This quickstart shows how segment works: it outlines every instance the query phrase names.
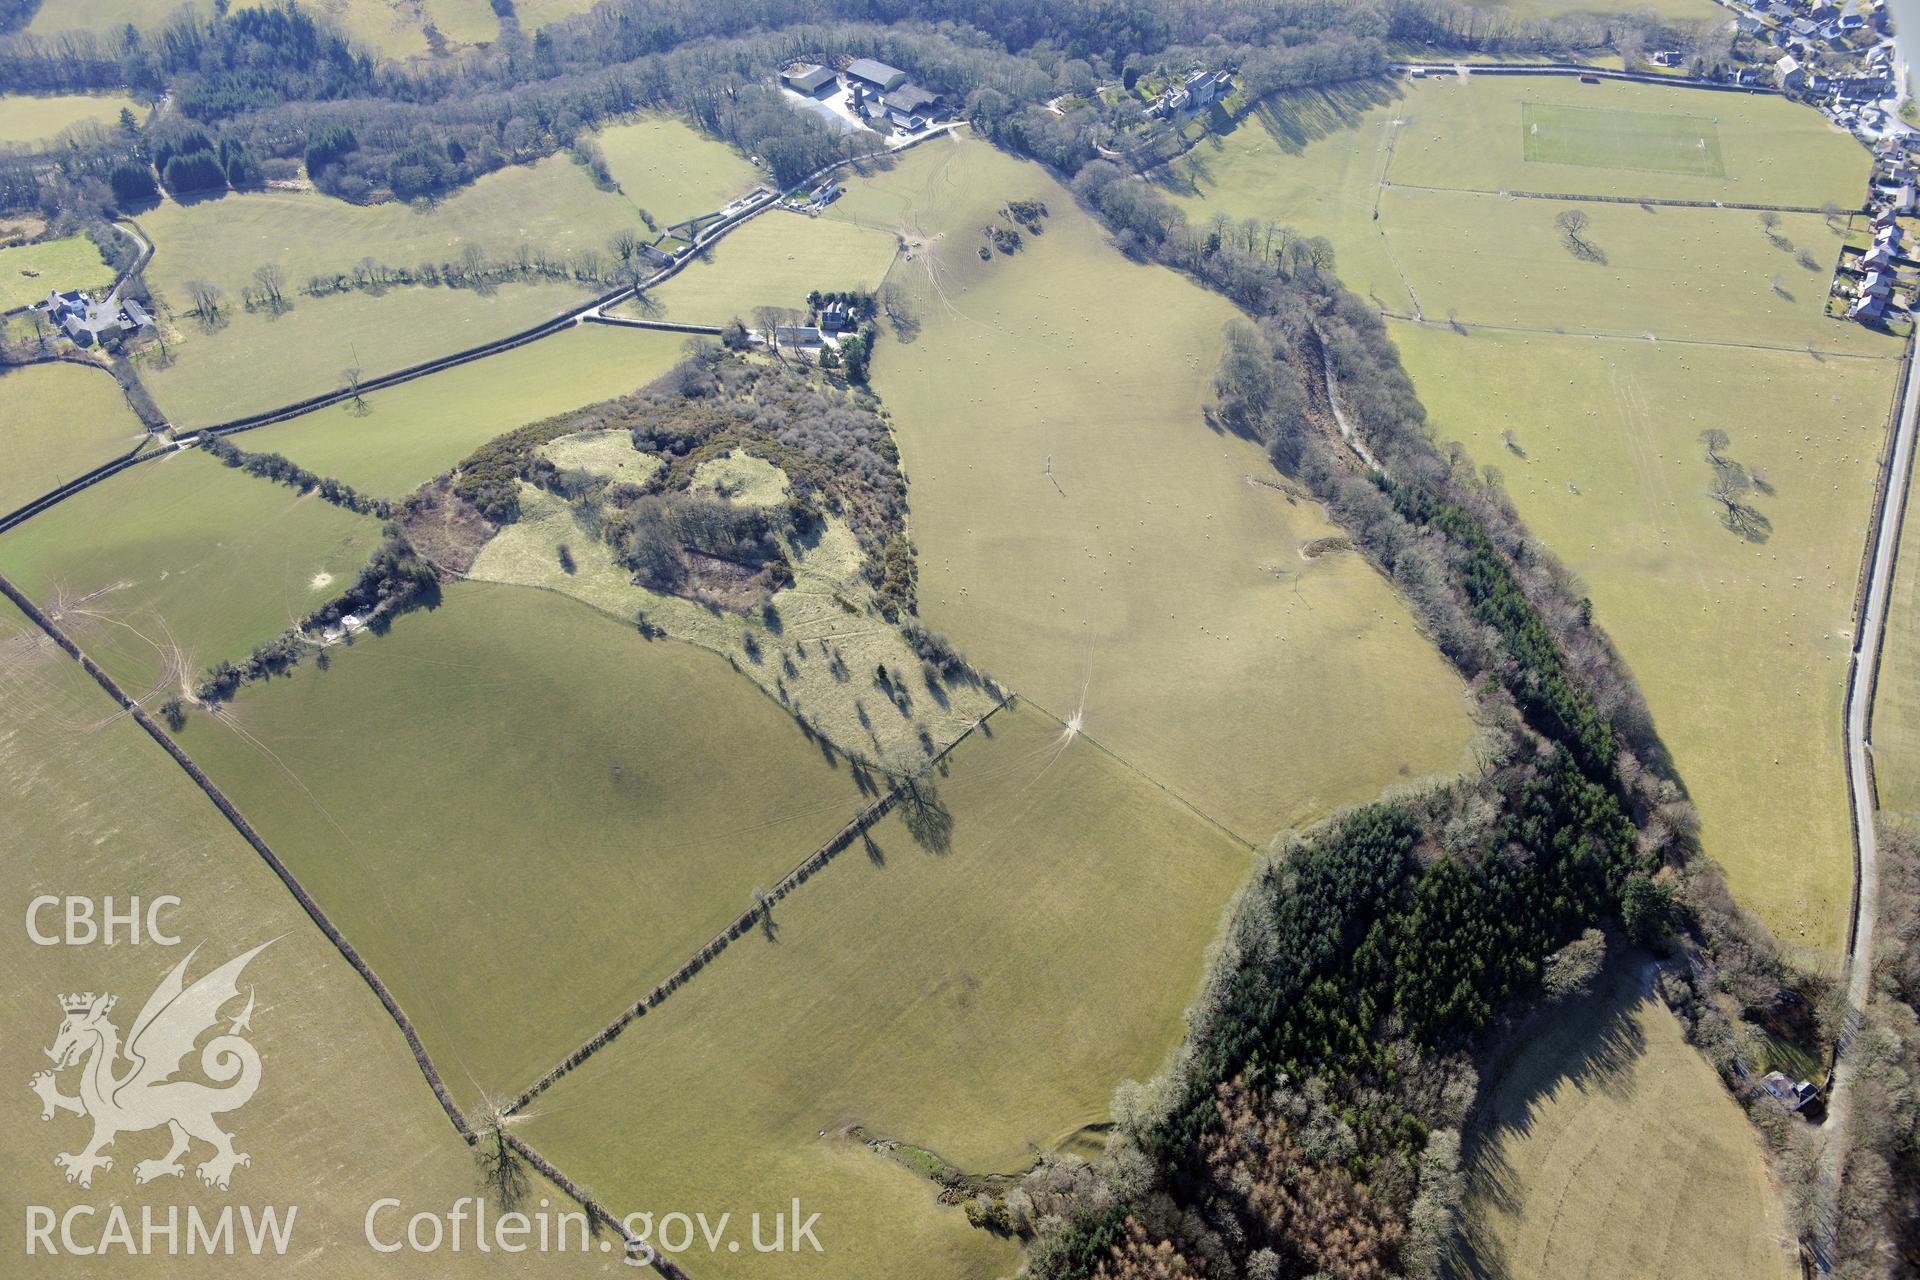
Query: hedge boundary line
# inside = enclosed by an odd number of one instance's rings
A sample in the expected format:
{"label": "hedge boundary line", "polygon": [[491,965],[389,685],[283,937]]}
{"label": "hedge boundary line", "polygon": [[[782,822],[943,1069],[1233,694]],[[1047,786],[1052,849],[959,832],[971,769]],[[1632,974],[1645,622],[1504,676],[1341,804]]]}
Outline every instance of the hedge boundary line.
{"label": "hedge boundary line", "polygon": [[[542,1076],[502,1109],[502,1115],[512,1116],[620,1035],[629,1024],[659,1005],[725,951],[730,943],[752,930],[766,908],[755,906],[728,923],[668,976]],[[897,784],[781,878],[767,894],[767,906],[780,901],[828,864],[896,807],[897,802],[991,718],[1015,699],[1007,694],[904,781]]]}
{"label": "hedge boundary line", "polygon": [[720,336],[724,330],[718,326],[643,319],[594,313],[582,317],[582,322],[617,327],[623,327],[711,336]]}
{"label": "hedge boundary line", "polygon": [[[507,1146],[586,1210],[588,1214],[604,1223],[626,1243],[628,1259],[638,1256],[638,1250],[650,1248],[645,1241],[629,1232],[621,1221],[586,1189],[575,1183],[525,1141],[503,1129],[501,1135]],[[649,1266],[667,1280],[690,1280],[687,1273],[662,1255],[658,1249],[650,1249]]]}
{"label": "hedge boundary line", "polygon": [[97,467],[45,494],[0,517],[0,534],[101,481],[136,464],[166,456],[175,450],[163,447],[146,452],[149,441],[143,440],[134,450]]}
{"label": "hedge boundary line", "polygon": [[378,998],[405,1038],[416,1064],[456,1132],[470,1146],[476,1136],[451,1097],[412,1024],[395,998],[289,869],[235,807],[168,734],[23,593],[1,574],[0,591],[87,673],[186,773],[278,878],[330,942]]}
{"label": "hedge boundary line", "polygon": [[[1402,190],[1470,194],[1499,197],[1556,201],[1685,208],[1767,211],[1826,216],[1828,209],[1808,206],[1754,203],[1750,202],[1694,200],[1677,198],[1624,196],[1523,190],[1445,187],[1384,181],[1382,187]],[[1869,213],[1865,205],[1857,208],[1837,208],[1838,214]]]}
{"label": "hedge boundary line", "polygon": [[[712,244],[742,224],[779,205],[780,193],[768,192],[724,219],[713,224],[687,255],[636,285],[621,287],[579,308],[513,334],[369,379],[354,388],[340,388],[272,409],[213,424],[178,438],[177,443],[187,444],[202,434],[223,436],[272,425],[314,410],[531,343],[588,320],[607,322],[597,313],[670,279],[702,256]],[[0,518],[1,533],[106,478],[139,458],[129,458],[85,474]],[[804,186],[843,167],[892,155],[954,131],[955,125],[926,132],[877,156],[850,156],[821,167],[798,184]],[[700,328],[687,331],[718,334],[719,328]],[[152,242],[142,235],[150,257],[153,252]],[[43,359],[50,361],[64,358],[52,355]],[[610,323],[627,324],[623,318]]]}
{"label": "hedge boundary line", "polygon": [[1389,64],[1389,69],[1402,72],[1423,71],[1429,75],[1458,75],[1463,68],[1469,77],[1480,75],[1524,76],[1528,75],[1585,76],[1666,87],[1680,87],[1768,96],[1783,96],[1780,89],[1774,86],[1733,84],[1690,76],[1667,76],[1615,70],[1581,64],[1557,62],[1522,63],[1488,63],[1468,62],[1414,62]]}

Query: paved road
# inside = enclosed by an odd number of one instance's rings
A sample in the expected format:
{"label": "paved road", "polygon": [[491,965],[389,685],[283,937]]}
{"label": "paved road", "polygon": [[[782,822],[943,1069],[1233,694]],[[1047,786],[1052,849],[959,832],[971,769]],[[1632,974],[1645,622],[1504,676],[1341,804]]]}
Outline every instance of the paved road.
{"label": "paved road", "polygon": [[1822,1158],[1819,1257],[1822,1271],[1828,1270],[1851,1098],[1851,1043],[1869,994],[1878,882],[1875,795],[1872,780],[1871,745],[1867,738],[1875,680],[1891,594],[1900,528],[1908,494],[1920,400],[1920,359],[1911,361],[1895,432],[1887,491],[1875,531],[1867,596],[1858,627],[1845,719],[1845,742],[1856,839],[1856,902],[1846,959],[1845,987],[1850,1013],[1838,1049],[1829,1098],[1828,1139]]}

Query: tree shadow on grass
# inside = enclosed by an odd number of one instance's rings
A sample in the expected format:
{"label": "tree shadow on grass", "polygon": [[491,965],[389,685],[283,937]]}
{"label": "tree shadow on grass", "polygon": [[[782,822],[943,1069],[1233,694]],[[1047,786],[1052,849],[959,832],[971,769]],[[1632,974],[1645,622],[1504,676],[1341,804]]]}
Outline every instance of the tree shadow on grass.
{"label": "tree shadow on grass", "polygon": [[917,779],[906,783],[899,802],[909,836],[924,849],[935,854],[945,854],[950,850],[954,819],[952,812],[947,808],[930,779]]}
{"label": "tree shadow on grass", "polygon": [[1383,76],[1323,88],[1305,89],[1275,94],[1235,120],[1216,112],[1210,132],[1178,159],[1153,169],[1150,179],[1165,190],[1200,195],[1202,183],[1210,183],[1214,175],[1206,153],[1223,150],[1225,138],[1245,128],[1262,129],[1287,154],[1299,156],[1309,144],[1353,127],[1353,121],[1370,109],[1401,100],[1405,95],[1397,77]]}
{"label": "tree shadow on grass", "polygon": [[1633,1067],[1646,1052],[1646,1039],[1636,1018],[1656,997],[1650,992],[1651,961],[1641,952],[1633,952],[1611,959],[1592,993],[1528,1017],[1491,1056],[1482,1073],[1483,1093],[1470,1120],[1462,1151],[1466,1188],[1459,1224],[1442,1273],[1451,1280],[1528,1280],[1509,1257],[1497,1226],[1527,1210],[1526,1191],[1507,1153],[1532,1135],[1549,1098],[1572,1091],[1600,1093],[1622,1102],[1631,1095]]}

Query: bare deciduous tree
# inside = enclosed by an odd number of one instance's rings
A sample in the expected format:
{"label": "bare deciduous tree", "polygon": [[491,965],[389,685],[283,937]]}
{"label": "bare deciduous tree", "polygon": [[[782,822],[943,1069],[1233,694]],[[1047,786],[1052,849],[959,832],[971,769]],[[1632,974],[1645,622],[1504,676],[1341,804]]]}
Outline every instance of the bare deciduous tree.
{"label": "bare deciduous tree", "polygon": [[203,320],[210,321],[218,317],[223,292],[220,286],[210,281],[197,279],[188,281],[186,286],[193,305],[192,311]]}
{"label": "bare deciduous tree", "polygon": [[269,262],[255,269],[253,279],[260,289],[262,298],[277,312],[285,308],[283,293],[285,282],[284,270],[276,263]]}
{"label": "bare deciduous tree", "polygon": [[477,1117],[475,1151],[476,1164],[482,1189],[502,1212],[512,1212],[524,1200],[528,1189],[528,1178],[524,1159],[508,1138],[506,1130],[507,1117],[498,1103],[488,1099],[482,1105]]}

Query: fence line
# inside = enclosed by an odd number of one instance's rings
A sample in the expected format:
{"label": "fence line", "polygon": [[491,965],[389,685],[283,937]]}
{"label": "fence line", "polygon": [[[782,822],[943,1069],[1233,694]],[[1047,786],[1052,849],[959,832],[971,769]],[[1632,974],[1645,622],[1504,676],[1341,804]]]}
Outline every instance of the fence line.
{"label": "fence line", "polygon": [[456,1132],[471,1145],[475,1134],[452,1099],[413,1026],[396,999],[284,863],[200,768],[187,756],[177,743],[49,618],[9,580],[0,575],[0,591],[76,662],[186,773],[268,866],[337,950],[377,996],[403,1034],[419,1068]]}

